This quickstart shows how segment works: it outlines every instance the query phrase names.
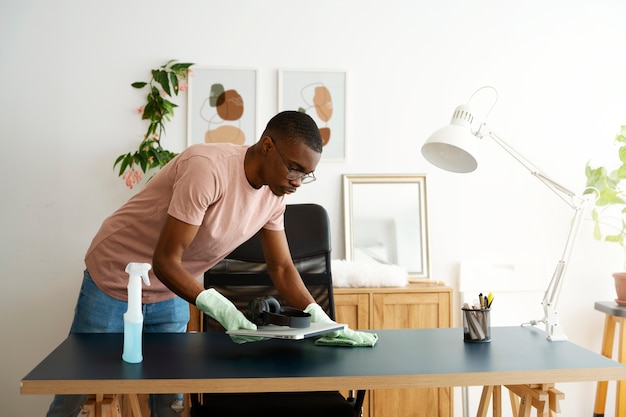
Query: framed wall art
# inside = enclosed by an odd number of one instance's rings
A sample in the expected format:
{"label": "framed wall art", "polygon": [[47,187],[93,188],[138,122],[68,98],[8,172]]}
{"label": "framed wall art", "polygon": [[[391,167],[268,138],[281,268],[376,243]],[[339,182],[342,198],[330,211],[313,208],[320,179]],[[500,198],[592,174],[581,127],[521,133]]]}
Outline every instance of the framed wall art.
{"label": "framed wall art", "polygon": [[320,130],[324,145],[322,160],[330,160],[341,161],[346,159],[346,136],[345,132],[346,94],[346,71],[291,70],[279,70],[279,111],[290,110],[297,110],[309,114],[316,122]]}
{"label": "framed wall art", "polygon": [[199,67],[193,66],[189,79],[188,102],[188,117],[187,138],[188,146],[199,143],[231,142],[237,144],[253,144],[256,140],[257,88],[257,71],[253,69],[236,69]]}

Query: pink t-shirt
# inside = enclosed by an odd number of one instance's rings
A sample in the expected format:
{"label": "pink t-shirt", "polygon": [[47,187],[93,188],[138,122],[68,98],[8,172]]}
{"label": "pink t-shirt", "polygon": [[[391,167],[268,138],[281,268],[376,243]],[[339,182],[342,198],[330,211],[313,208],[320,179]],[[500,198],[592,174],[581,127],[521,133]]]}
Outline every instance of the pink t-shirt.
{"label": "pink t-shirt", "polygon": [[[244,157],[248,146],[228,144],[200,144],[189,147],[159,171],[140,192],[105,220],[93,240],[86,254],[85,263],[94,281],[103,292],[117,299],[126,300],[128,276],[124,270],[129,262],[152,262],[153,251],[168,214],[183,222],[200,226],[197,235],[183,254],[182,265],[193,276],[199,276],[256,233],[260,229],[283,230],[284,198],[274,195],[267,185],[255,190],[248,182],[244,170]],[[150,270],[151,286],[143,286],[143,303],[159,302],[175,296]]]}

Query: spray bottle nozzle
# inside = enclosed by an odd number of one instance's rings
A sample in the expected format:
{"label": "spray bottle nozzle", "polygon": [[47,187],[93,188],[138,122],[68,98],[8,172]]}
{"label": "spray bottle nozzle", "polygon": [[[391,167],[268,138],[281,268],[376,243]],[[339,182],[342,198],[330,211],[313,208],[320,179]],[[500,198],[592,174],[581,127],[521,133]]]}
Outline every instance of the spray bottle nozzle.
{"label": "spray bottle nozzle", "polygon": [[146,285],[150,287],[150,282],[148,272],[151,268],[151,264],[147,263],[140,263],[132,262],[128,264],[125,270],[126,274],[127,273],[131,276],[140,276],[143,280]]}

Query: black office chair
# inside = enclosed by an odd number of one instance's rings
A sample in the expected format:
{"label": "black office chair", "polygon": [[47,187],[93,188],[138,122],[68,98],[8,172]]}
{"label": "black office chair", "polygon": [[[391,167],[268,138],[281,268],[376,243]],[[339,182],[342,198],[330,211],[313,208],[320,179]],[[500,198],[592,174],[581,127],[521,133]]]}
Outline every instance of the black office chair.
{"label": "black office chair", "polygon": [[[310,392],[219,394],[208,393],[191,395],[190,417],[230,416],[228,417],[269,415],[274,417],[289,416],[325,416],[350,417],[361,416],[365,392],[361,390],[347,398],[337,391],[327,392]],[[330,229],[328,215],[323,207],[313,204],[287,205],[284,218],[285,229],[293,260],[307,287],[315,299],[331,318],[335,319],[330,255],[331,249]],[[258,297],[274,296],[283,305],[285,304],[273,286],[266,267],[259,236],[255,236],[233,251],[227,258],[204,274],[204,286],[208,288],[212,287],[232,301],[243,312],[250,301]],[[206,331],[224,331],[221,325],[207,316],[203,316],[202,328]]]}

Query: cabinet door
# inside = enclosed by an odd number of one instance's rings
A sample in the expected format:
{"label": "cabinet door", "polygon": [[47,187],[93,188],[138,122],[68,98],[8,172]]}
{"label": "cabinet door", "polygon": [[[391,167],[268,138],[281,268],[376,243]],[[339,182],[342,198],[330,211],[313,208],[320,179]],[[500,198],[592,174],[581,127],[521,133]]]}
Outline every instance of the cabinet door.
{"label": "cabinet door", "polygon": [[[450,293],[444,292],[397,292],[373,294],[373,328],[383,329],[402,328],[425,328],[450,327]],[[451,388],[436,388],[432,389],[402,389],[378,390],[372,391],[372,404],[373,416],[433,417],[450,417],[452,412]],[[416,350],[415,360],[420,361],[419,354]]]}
{"label": "cabinet door", "polygon": [[427,388],[422,389],[400,389],[378,390],[369,391],[371,396],[372,410],[372,416],[379,417],[451,417],[453,412],[452,407],[451,388]]}
{"label": "cabinet door", "polygon": [[396,293],[381,293],[373,295],[373,319],[372,328],[377,329],[412,328],[427,328],[450,327],[450,294],[446,292],[413,293],[409,292],[398,292]]}
{"label": "cabinet door", "polygon": [[369,295],[364,293],[354,293],[350,294],[335,294],[334,298],[336,313],[336,321],[340,323],[345,323],[352,329],[358,330],[369,329]]}

